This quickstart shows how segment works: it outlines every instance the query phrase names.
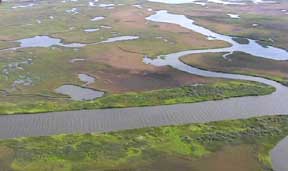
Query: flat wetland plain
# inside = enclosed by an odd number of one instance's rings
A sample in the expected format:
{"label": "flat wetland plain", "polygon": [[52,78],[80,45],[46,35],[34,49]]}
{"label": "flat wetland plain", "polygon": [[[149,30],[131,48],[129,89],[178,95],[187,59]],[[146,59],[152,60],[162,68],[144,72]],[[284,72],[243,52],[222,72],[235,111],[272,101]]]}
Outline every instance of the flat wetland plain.
{"label": "flat wetland plain", "polygon": [[[279,3],[258,5],[252,4],[241,7],[229,6],[223,6],[218,10],[213,7],[217,4],[210,3],[208,8],[193,4],[187,5],[170,5],[159,3],[144,2],[140,9],[132,5],[139,3],[137,1],[99,2],[94,6],[89,5],[89,1],[67,2],[56,1],[52,2],[47,1],[37,2],[31,7],[17,7],[32,3],[12,1],[8,3],[4,3],[0,5],[1,14],[0,45],[1,49],[20,46],[17,40],[43,35],[61,39],[65,43],[78,43],[87,44],[100,42],[112,37],[127,36],[139,36],[138,40],[124,41],[109,43],[96,44],[78,48],[67,48],[58,46],[43,48],[39,47],[0,51],[0,68],[1,72],[0,77],[0,110],[0,114],[42,112],[54,110],[68,110],[73,108],[62,107],[54,109],[55,104],[66,104],[71,102],[67,96],[55,93],[55,89],[67,84],[83,86],[84,82],[78,79],[77,74],[88,74],[96,79],[94,83],[86,87],[105,92],[104,100],[115,94],[122,94],[125,98],[127,93],[135,92],[135,96],[144,96],[148,93],[154,92],[156,97],[160,89],[170,89],[181,90],[178,88],[198,84],[216,84],[222,80],[202,77],[185,73],[168,67],[156,67],[142,62],[144,56],[154,57],[165,54],[190,49],[200,49],[228,47],[228,43],[217,40],[209,40],[204,36],[176,25],[165,23],[149,22],[144,18],[161,9],[166,9],[172,12],[183,14],[194,19],[198,23],[203,25],[216,16],[221,24],[232,26],[236,21],[238,30],[246,27],[243,22],[258,21],[259,15],[263,17],[278,17],[266,20],[284,24],[287,19],[282,14]],[[284,27],[276,26],[273,31],[261,25],[263,29],[273,32],[271,39],[264,34],[261,40],[274,40],[272,45],[286,48],[278,37],[282,38],[285,31],[274,31]],[[249,11],[248,7],[252,8],[250,18],[242,17],[238,20],[229,18],[226,13],[230,13],[236,7],[241,12]],[[133,105],[119,105],[116,99],[115,104],[107,104],[103,107],[113,107],[144,106],[143,102]],[[229,97],[246,95],[257,95],[257,92],[241,92],[236,87],[235,92],[239,92]],[[113,9],[101,8],[98,4],[110,4],[114,4]],[[213,21],[209,27],[220,33],[227,34],[227,30],[214,29]],[[255,37],[236,32],[231,30],[231,34],[251,38]],[[273,77],[283,79],[284,75],[275,71]],[[84,29],[99,29],[98,31],[86,33]],[[101,20],[91,21],[96,17],[102,17]],[[215,95],[212,91],[211,98],[206,100],[213,100]],[[74,59],[82,59],[82,61],[70,62]],[[264,9],[269,9],[269,13],[263,13]],[[135,97],[130,96],[129,101],[133,101]],[[96,109],[104,105],[95,105]],[[187,101],[178,100],[179,104]],[[44,106],[37,110],[39,104]],[[176,98],[170,95],[171,101]],[[256,9],[259,5],[263,10]],[[282,7],[288,5],[283,2]],[[255,35],[252,29],[251,34]],[[84,105],[82,109],[87,109]]]}
{"label": "flat wetland plain", "polygon": [[139,129],[117,132],[98,134],[86,134],[58,135],[47,137],[24,138],[5,140],[0,141],[0,162],[2,170],[33,171],[43,170],[64,171],[80,171],[87,170],[91,171],[116,170],[145,170],[150,171],[159,170],[208,171],[212,170],[227,171],[235,170],[240,171],[266,171],[271,170],[271,161],[269,151],[275,146],[278,141],[287,136],[288,126],[288,116],[272,116],[251,119],[214,122],[202,124],[193,124],[187,125]]}
{"label": "flat wetland plain", "polygon": [[288,70],[287,71],[288,61],[278,61],[267,59],[260,59],[254,56],[247,54],[238,52],[234,52],[233,54],[228,55],[223,59],[223,53],[212,53],[200,54],[190,55],[180,58],[184,63],[200,68],[213,71],[223,72],[230,73],[234,73],[248,75],[263,77],[279,82],[287,86],[288,82],[287,74]]}
{"label": "flat wetland plain", "polygon": [[[230,47],[231,43],[204,35],[176,24],[148,21],[147,17],[152,16],[160,10],[167,10],[169,14],[178,14],[192,20],[198,25],[220,34],[236,36],[232,39],[241,44],[247,44],[248,39],[254,40],[262,46],[280,48],[287,51],[288,47],[287,31],[288,27],[288,1],[278,1],[274,3],[254,3],[249,1],[244,5],[225,5],[211,2],[202,4],[195,2],[184,4],[170,4],[132,0],[101,0],[97,1],[79,0],[64,0],[24,1],[13,0],[1,2],[0,7],[0,113],[0,120],[20,114],[33,114],[44,115],[48,112],[79,110],[79,116],[82,110],[152,106],[170,105],[218,100],[247,96],[256,96],[274,99],[282,92],[287,92],[284,86],[288,86],[288,60],[269,59],[253,56],[242,52],[224,53],[203,53],[183,56],[180,60],[187,65],[205,70],[254,76],[276,81],[283,85],[272,83],[264,84],[260,82],[207,77],[191,74],[171,65],[159,66],[145,63],[144,59],[165,61],[165,55],[188,50],[200,50],[226,48]],[[288,135],[288,117],[280,115],[253,118],[181,125],[145,128],[104,133],[66,134],[36,137],[28,137],[0,140],[0,171],[155,171],[163,170],[172,171],[269,171],[273,170],[270,152],[280,140]],[[101,97],[88,100],[74,100],[67,94],[61,94],[55,90],[66,85],[100,93]],[[227,14],[239,15],[238,19],[231,17]],[[169,112],[168,120],[174,118]],[[147,119],[143,121],[151,121],[151,117]],[[283,115],[288,113],[274,113]],[[29,43],[24,45],[23,40]]]}

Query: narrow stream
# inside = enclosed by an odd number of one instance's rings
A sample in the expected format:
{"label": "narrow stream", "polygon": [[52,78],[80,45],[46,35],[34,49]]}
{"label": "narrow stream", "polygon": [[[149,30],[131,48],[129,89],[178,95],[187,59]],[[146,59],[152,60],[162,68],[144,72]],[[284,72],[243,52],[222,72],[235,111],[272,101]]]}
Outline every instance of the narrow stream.
{"label": "narrow stream", "polygon": [[[230,43],[231,47],[225,48],[201,50],[189,50],[160,56],[156,59],[144,58],[143,61],[147,64],[158,66],[170,66],[178,70],[197,75],[208,77],[235,79],[255,81],[270,85],[276,88],[275,92],[269,95],[254,97],[241,97],[222,100],[188,104],[181,104],[166,106],[142,107],[119,109],[107,109],[79,111],[55,112],[42,114],[20,115],[6,115],[0,116],[0,138],[4,139],[25,136],[41,136],[65,133],[105,132],[146,127],[177,124],[198,123],[231,119],[249,118],[258,116],[284,114],[288,114],[288,88],[274,81],[258,77],[248,76],[236,74],[231,74],[202,70],[182,63],[179,58],[186,55],[192,54],[212,52],[224,52],[231,53],[235,51],[241,51],[255,56],[277,60],[288,60],[288,51],[270,46],[266,47],[261,46],[254,40],[249,39],[249,44],[240,44],[234,41],[232,37],[219,34],[200,26],[196,25],[193,20],[189,19],[183,15],[171,14],[166,11],[158,11],[157,13],[146,18],[148,20],[154,22],[162,22],[176,24],[213,39],[220,40]],[[288,155],[284,150],[287,146],[282,144],[288,140],[284,140],[271,152],[274,171],[287,171],[287,162],[285,161]]]}
{"label": "narrow stream", "polygon": [[196,25],[193,20],[190,19],[183,15],[173,14],[169,13],[165,10],[161,10],[156,12],[157,13],[146,18],[147,20],[155,22],[159,22],[175,24],[180,25],[180,26],[201,34],[205,36],[211,40],[219,40],[227,42],[231,44],[231,47],[225,48],[214,49],[198,50],[194,50],[179,52],[178,54],[183,56],[186,55],[199,53],[216,52],[232,52],[237,51],[244,52],[251,55],[270,59],[279,60],[288,60],[288,53],[286,50],[270,46],[264,47],[256,42],[256,40],[248,39],[249,43],[247,44],[241,44],[233,40],[233,39],[237,37],[233,37],[216,33],[206,28]]}
{"label": "narrow stream", "polygon": [[[207,36],[208,40],[221,40],[230,43],[232,47],[226,48],[213,49],[199,50],[191,50],[165,55],[161,55],[156,59],[144,58],[144,63],[153,65],[158,66],[170,66],[178,70],[197,75],[208,77],[212,77],[234,79],[246,80],[255,81],[267,84],[273,86],[278,90],[269,97],[274,97],[276,102],[279,102],[283,97],[287,98],[288,93],[287,88],[272,81],[257,77],[251,77],[242,75],[234,74],[228,74],[216,72],[206,71],[187,65],[180,61],[179,57],[180,58],[187,55],[193,54],[217,52],[227,52],[228,55],[236,51],[244,52],[250,54],[254,56],[277,60],[288,60],[288,52],[285,50],[268,46],[269,47],[264,47],[259,44],[254,40],[248,39],[248,44],[241,44],[233,40],[234,37],[219,34],[195,24],[193,20],[189,19],[183,15],[171,14],[166,11],[162,10],[157,12],[153,15],[146,18],[147,20],[157,22],[163,22],[167,23],[176,24],[193,31],[201,34]],[[285,137],[271,152],[271,156],[273,168],[276,171],[288,171],[288,166],[286,160],[288,156],[288,137]],[[262,106],[258,104],[257,107],[261,108]],[[271,101],[266,103],[272,103],[273,98]]]}

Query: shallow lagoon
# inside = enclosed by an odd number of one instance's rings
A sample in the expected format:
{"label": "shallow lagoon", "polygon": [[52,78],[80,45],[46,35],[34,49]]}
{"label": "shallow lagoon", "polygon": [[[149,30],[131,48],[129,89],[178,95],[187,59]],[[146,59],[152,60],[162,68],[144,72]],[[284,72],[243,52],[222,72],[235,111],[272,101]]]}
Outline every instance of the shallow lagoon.
{"label": "shallow lagoon", "polygon": [[60,87],[54,90],[56,91],[54,92],[70,96],[71,100],[79,101],[88,100],[92,100],[103,96],[104,94],[104,92],[98,91],[92,89],[80,87],[81,86],[71,85],[64,85]]}
{"label": "shallow lagoon", "polygon": [[79,77],[80,81],[84,82],[86,85],[93,84],[95,82],[95,78],[89,75],[85,74],[78,74],[78,79]]}
{"label": "shallow lagoon", "polygon": [[120,37],[116,37],[108,38],[108,39],[101,42],[99,43],[110,43],[114,42],[123,41],[132,40],[139,39],[139,37],[137,36],[118,36]]}
{"label": "shallow lagoon", "polygon": [[78,47],[83,47],[87,45],[85,44],[78,43],[74,43],[66,44],[62,43],[61,39],[54,38],[47,36],[34,36],[36,37],[22,39],[20,40],[15,41],[19,43],[20,43],[20,48],[24,48],[41,47],[47,47],[56,46],[69,47],[73,48]]}
{"label": "shallow lagoon", "polygon": [[[7,50],[23,48],[43,47],[48,47],[57,46],[73,48],[79,48],[84,47],[88,45],[91,45],[101,43],[111,43],[121,41],[125,41],[139,39],[139,36],[124,36],[112,37],[100,42],[87,44],[79,43],[67,43],[69,44],[62,43],[62,40],[57,38],[53,38],[48,36],[35,36],[35,37],[18,40],[16,42],[20,43],[20,47],[7,49],[3,49],[3,50]],[[99,31],[97,30],[99,29],[88,29],[83,31],[90,32]]]}

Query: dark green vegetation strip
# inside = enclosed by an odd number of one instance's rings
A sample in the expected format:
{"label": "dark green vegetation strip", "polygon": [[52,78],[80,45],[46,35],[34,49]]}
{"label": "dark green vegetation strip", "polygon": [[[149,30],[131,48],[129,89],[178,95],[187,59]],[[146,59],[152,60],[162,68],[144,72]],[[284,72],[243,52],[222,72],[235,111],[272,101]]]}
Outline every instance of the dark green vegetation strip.
{"label": "dark green vegetation strip", "polygon": [[[149,128],[110,133],[97,134],[71,135],[60,135],[45,137],[24,138],[5,140],[0,141],[0,170],[35,171],[43,170],[56,171],[88,171],[120,170],[159,170],[164,169],[172,164],[180,166],[170,170],[178,170],[196,167],[195,170],[201,170],[207,166],[205,162],[216,159],[221,162],[221,157],[230,156],[231,150],[240,152],[225,160],[240,157],[239,165],[232,166],[236,169],[241,170],[241,161],[248,156],[237,155],[244,151],[248,151],[251,156],[250,166],[243,170],[250,171],[249,168],[257,168],[258,171],[271,170],[271,161],[269,155],[269,151],[283,138],[288,135],[288,116],[270,116],[268,117],[254,118],[250,119],[214,122],[203,124],[195,124],[180,126],[170,126],[155,128]],[[229,165],[229,160],[224,163],[218,164]],[[214,154],[219,154],[217,158],[213,158]],[[200,167],[195,163],[204,163]],[[225,150],[229,146],[229,151]]]}
{"label": "dark green vegetation strip", "polygon": [[12,103],[0,103],[0,114],[32,113],[72,110],[87,109],[114,108],[134,107],[143,106],[165,105],[181,103],[189,103],[205,101],[212,100],[218,100],[231,97],[249,96],[253,96],[269,94],[276,90],[275,88],[260,83],[243,81],[220,81],[215,83],[209,84],[205,84],[190,86],[183,87],[179,88],[165,89],[151,91],[141,92],[134,92],[122,94],[109,94],[104,97],[91,101],[74,102],[65,100],[61,101],[47,101],[32,103],[34,102]]}

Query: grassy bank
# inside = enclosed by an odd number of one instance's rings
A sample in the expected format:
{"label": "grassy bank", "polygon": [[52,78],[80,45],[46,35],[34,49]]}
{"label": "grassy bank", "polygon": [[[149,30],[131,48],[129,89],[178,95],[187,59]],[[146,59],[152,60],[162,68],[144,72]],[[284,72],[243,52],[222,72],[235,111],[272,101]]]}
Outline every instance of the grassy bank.
{"label": "grassy bank", "polygon": [[216,171],[229,171],[233,170],[258,171],[271,170],[271,161],[269,156],[269,152],[278,141],[287,136],[288,126],[288,116],[272,116],[250,119],[215,122],[203,124],[195,124],[180,126],[170,126],[155,128],[149,128],[102,134],[66,135],[59,135],[47,137],[23,138],[4,140],[0,141],[0,170],[35,171],[43,170],[56,171],[86,171],[123,170],[184,170],[211,170],[209,167]]}
{"label": "grassy bank", "polygon": [[288,85],[287,69],[288,63],[285,61],[279,61],[268,59],[252,56],[251,55],[239,52],[236,52],[232,54],[227,56],[226,55],[226,59],[222,57],[225,53],[212,53],[200,54],[192,55],[181,58],[181,60],[185,63],[196,67],[214,71],[217,71],[231,73],[248,75],[261,77],[273,80],[278,82],[284,85]]}
{"label": "grassy bank", "polygon": [[0,103],[0,114],[32,113],[59,111],[71,110],[90,109],[111,108],[115,108],[134,107],[143,106],[166,105],[181,103],[189,103],[205,101],[212,100],[218,100],[232,97],[249,96],[253,96],[269,94],[273,92],[276,88],[262,84],[254,82],[234,81],[219,81],[219,82],[208,84],[204,84],[168,89],[163,89],[151,91],[138,92],[134,92],[121,94],[108,94],[101,98],[91,101],[75,102],[67,100],[61,100],[30,102],[26,99],[21,103]]}

